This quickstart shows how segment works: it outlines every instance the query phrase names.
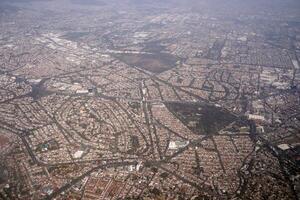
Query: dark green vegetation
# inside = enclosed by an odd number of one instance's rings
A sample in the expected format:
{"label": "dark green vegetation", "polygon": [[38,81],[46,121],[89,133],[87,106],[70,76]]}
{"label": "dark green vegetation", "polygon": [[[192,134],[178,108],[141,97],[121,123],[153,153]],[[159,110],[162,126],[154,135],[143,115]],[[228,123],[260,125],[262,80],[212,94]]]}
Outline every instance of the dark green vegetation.
{"label": "dark green vegetation", "polygon": [[87,35],[89,33],[87,32],[70,32],[66,34],[61,37],[61,38],[73,41],[77,41],[81,38]]}
{"label": "dark green vegetation", "polygon": [[6,183],[8,176],[8,172],[6,168],[2,163],[0,166],[0,184],[2,184]]}
{"label": "dark green vegetation", "polygon": [[237,120],[237,117],[228,111],[221,108],[209,105],[192,104],[192,103],[188,104],[180,103],[167,103],[166,105],[171,112],[190,129],[197,134],[204,135],[208,135],[217,134],[220,130],[224,128],[233,122]]}
{"label": "dark green vegetation", "polygon": [[223,40],[216,40],[213,45],[209,50],[206,56],[208,59],[217,60],[220,58],[221,54],[221,52],[225,44],[225,41]]}
{"label": "dark green vegetation", "polygon": [[115,57],[116,57],[130,66],[135,67],[154,73],[160,73],[165,71],[171,69],[176,66],[176,63],[178,59],[174,56],[169,54],[162,53],[156,54],[131,54],[128,53],[124,54],[116,54]]}
{"label": "dark green vegetation", "polygon": [[107,4],[103,1],[101,0],[71,0],[72,3],[81,5],[85,5],[98,6],[103,6]]}

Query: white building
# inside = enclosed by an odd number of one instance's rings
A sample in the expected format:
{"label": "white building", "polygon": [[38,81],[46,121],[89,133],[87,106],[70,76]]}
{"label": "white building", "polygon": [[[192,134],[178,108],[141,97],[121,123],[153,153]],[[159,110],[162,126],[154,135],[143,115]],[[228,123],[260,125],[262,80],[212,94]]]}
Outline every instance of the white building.
{"label": "white building", "polygon": [[290,146],[287,144],[282,144],[278,145],[278,147],[279,148],[284,151],[290,149]]}
{"label": "white building", "polygon": [[169,149],[174,150],[185,147],[189,144],[189,141],[170,141],[169,145]]}
{"label": "white building", "polygon": [[78,90],[77,89],[76,94],[88,94],[90,92],[87,90]]}
{"label": "white building", "polygon": [[265,121],[265,117],[260,115],[250,114],[248,115],[248,119],[252,120],[256,120]]}
{"label": "white building", "polygon": [[85,151],[80,150],[78,151],[76,151],[73,156],[75,159],[78,159],[82,157],[84,152]]}

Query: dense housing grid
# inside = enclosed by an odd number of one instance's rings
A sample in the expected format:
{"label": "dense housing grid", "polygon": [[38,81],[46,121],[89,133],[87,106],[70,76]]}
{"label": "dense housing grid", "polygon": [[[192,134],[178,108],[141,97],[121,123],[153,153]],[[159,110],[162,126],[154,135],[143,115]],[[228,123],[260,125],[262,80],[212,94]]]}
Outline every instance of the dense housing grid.
{"label": "dense housing grid", "polygon": [[122,199],[250,199],[300,199],[300,71],[299,67],[300,49],[300,2],[296,0],[160,0],[8,0],[1,0],[0,6],[0,199],[20,200],[59,199],[63,200]]}

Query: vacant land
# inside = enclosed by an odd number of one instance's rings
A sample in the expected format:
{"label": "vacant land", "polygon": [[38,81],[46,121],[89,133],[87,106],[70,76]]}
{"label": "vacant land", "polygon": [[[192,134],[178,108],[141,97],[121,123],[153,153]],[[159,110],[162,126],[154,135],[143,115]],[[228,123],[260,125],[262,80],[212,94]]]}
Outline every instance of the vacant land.
{"label": "vacant land", "polygon": [[176,66],[177,59],[174,55],[159,53],[161,54],[117,54],[116,57],[125,63],[133,67],[135,67],[154,73],[160,73],[165,71],[171,69]]}

